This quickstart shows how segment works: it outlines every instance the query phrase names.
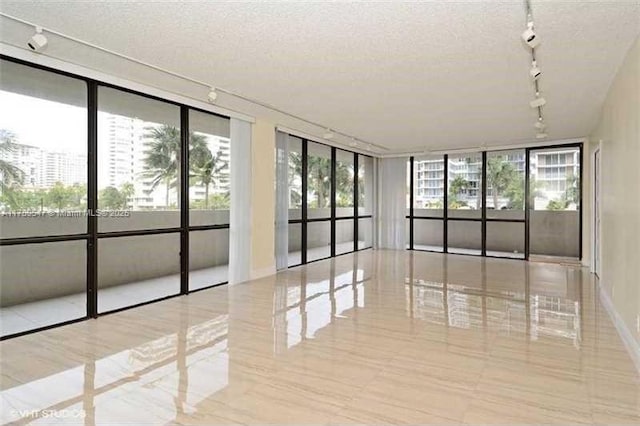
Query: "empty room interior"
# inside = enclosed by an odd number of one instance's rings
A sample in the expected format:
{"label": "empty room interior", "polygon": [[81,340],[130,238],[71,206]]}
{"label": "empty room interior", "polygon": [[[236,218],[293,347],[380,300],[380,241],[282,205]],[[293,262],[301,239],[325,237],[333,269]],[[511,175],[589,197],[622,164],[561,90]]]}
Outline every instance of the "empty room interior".
{"label": "empty room interior", "polygon": [[640,424],[640,2],[636,1],[437,1],[337,2],[117,1],[1,1],[0,6],[0,424],[137,425],[287,424]]}

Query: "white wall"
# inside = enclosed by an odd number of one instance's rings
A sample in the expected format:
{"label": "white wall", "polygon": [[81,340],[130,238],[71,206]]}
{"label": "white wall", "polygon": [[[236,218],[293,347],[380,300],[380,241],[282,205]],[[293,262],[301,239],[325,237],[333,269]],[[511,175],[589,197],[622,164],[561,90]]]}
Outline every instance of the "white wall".
{"label": "white wall", "polygon": [[590,138],[591,142],[590,147],[591,152],[601,143],[601,224],[602,234],[601,257],[601,286],[612,301],[615,310],[626,326],[629,333],[640,346],[640,332],[638,323],[640,314],[640,257],[638,253],[638,245],[640,241],[640,40],[637,40],[631,48],[610,89],[605,102],[600,120]]}
{"label": "white wall", "polygon": [[276,132],[275,125],[268,121],[258,119],[253,126],[252,141],[252,244],[251,277],[255,278],[275,273],[275,144]]}

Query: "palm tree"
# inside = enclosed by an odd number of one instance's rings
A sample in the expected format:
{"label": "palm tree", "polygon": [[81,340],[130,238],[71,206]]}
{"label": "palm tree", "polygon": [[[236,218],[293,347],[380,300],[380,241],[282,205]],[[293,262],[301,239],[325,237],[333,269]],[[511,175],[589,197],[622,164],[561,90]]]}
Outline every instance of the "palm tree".
{"label": "palm tree", "polygon": [[[156,189],[158,185],[162,183],[166,185],[165,205],[169,207],[169,199],[170,189],[177,187],[178,173],[180,169],[180,152],[181,138],[180,129],[174,126],[162,125],[158,127],[149,127],[147,133],[143,136],[147,139],[144,163],[145,171],[142,176],[151,179],[152,191]],[[207,146],[206,136],[190,131],[189,138],[189,151],[191,167],[195,165],[206,172],[206,162],[211,159],[211,153]],[[216,172],[214,167],[212,173]]]}
{"label": "palm tree", "polygon": [[130,182],[128,182],[121,185],[120,191],[125,199],[124,208],[128,208],[129,206],[129,201],[133,196],[135,192],[135,190],[134,185]]}
{"label": "palm tree", "polygon": [[5,159],[11,153],[18,149],[18,144],[15,142],[16,138],[15,134],[5,129],[0,129],[0,194],[6,197],[8,202],[11,204],[16,204],[16,201],[14,191],[23,184],[24,178],[24,172],[19,168]]}
{"label": "palm tree", "polygon": [[512,187],[513,183],[518,181],[519,175],[513,164],[504,160],[503,156],[488,158],[487,165],[487,185],[492,189],[493,205],[494,209],[498,209],[498,201],[499,195],[505,192]]}
{"label": "palm tree", "polygon": [[458,199],[458,195],[469,188],[469,182],[461,176],[457,176],[449,185],[449,207],[454,209],[466,205],[466,203],[460,202]]}
{"label": "palm tree", "polygon": [[147,148],[143,162],[145,169],[143,176],[151,179],[151,191],[155,190],[162,183],[166,185],[165,206],[169,207],[169,200],[170,188],[176,186],[177,182],[178,173],[180,166],[180,130],[174,126],[166,125],[162,125],[158,127],[151,127],[147,128],[147,132],[144,136],[147,140],[145,144]]}
{"label": "palm tree", "polygon": [[209,209],[209,191],[211,184],[218,186],[221,182],[219,174],[228,169],[228,162],[224,160],[222,151],[218,150],[214,156],[206,145],[203,147],[196,142],[191,148],[190,159],[191,166],[190,177],[196,183],[205,186],[205,209]]}
{"label": "palm tree", "polygon": [[315,208],[324,208],[329,206],[328,200],[331,192],[331,159],[317,156],[308,156],[308,189],[313,191],[315,194]]}

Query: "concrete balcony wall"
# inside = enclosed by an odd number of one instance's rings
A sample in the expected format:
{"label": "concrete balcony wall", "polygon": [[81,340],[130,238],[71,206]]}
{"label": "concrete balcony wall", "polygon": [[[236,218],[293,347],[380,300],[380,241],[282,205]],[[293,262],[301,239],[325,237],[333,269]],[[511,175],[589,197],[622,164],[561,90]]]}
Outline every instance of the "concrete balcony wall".
{"label": "concrete balcony wall", "polygon": [[[308,228],[307,245],[310,248],[324,247],[328,245],[330,230],[330,221],[316,223],[315,225]],[[336,222],[336,244],[353,241],[354,237],[354,231],[353,226],[348,226],[347,223],[353,224],[352,220],[345,219]],[[301,226],[298,224],[293,224],[289,226],[288,240],[289,242],[289,252],[301,251]],[[308,218],[331,218],[331,209],[308,209]],[[336,217],[353,216],[354,208],[336,208]],[[289,219],[301,219],[301,213],[300,209],[289,209]]]}
{"label": "concrete balcony wall", "polygon": [[[579,215],[577,211],[532,211],[530,217],[530,253],[534,254],[578,258],[579,254]],[[512,252],[517,249],[523,250],[524,226],[505,223],[499,223],[493,222],[488,228],[488,250],[497,251]],[[481,249],[481,222],[468,222],[450,221],[448,243],[450,247],[474,249]],[[414,226],[414,244],[435,245],[442,245],[442,229],[440,222],[421,219],[416,219]],[[524,219],[524,211],[494,210],[487,210],[487,217],[495,219]],[[465,219],[480,218],[481,212],[476,210],[449,210],[449,217]],[[414,216],[442,217],[442,210],[424,209],[414,209]]]}
{"label": "concrete balcony wall", "polygon": [[[7,246],[0,247],[0,306],[6,307],[24,303],[86,292],[86,240],[75,241]],[[99,289],[179,273],[179,233],[100,239],[98,243]],[[86,232],[86,217],[0,217],[0,235],[4,238],[40,235],[64,234],[71,230],[75,233]],[[190,232],[190,271],[228,264],[229,229]],[[173,211],[149,212],[132,212],[130,217],[104,220],[101,232],[110,230],[162,228],[180,226],[173,223],[180,213]],[[229,211],[191,211],[192,225],[220,223],[228,219]]]}

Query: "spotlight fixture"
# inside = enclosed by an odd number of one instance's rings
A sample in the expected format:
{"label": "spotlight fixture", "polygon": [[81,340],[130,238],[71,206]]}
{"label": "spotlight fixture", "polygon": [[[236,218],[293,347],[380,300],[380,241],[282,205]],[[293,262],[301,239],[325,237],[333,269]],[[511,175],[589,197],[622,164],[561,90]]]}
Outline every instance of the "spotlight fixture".
{"label": "spotlight fixture", "polygon": [[530,104],[531,108],[538,108],[546,104],[546,102],[545,98],[540,96],[539,92],[536,92],[536,99],[530,101]]}
{"label": "spotlight fixture", "polygon": [[538,120],[534,125],[535,128],[541,131],[545,130],[547,126],[546,125],[542,120]]}
{"label": "spotlight fixture", "polygon": [[351,138],[351,140],[349,144],[352,147],[357,147],[358,145],[358,143],[355,138]]}
{"label": "spotlight fixture", "polygon": [[323,136],[325,138],[323,139],[328,139],[328,140],[333,138],[334,137],[334,133],[330,130],[332,129],[327,129]]}
{"label": "spotlight fixture", "polygon": [[45,48],[48,42],[47,38],[42,32],[42,27],[36,27],[36,32],[27,43],[28,47],[34,52],[38,52]]}
{"label": "spotlight fixture", "polygon": [[367,144],[366,148],[368,152],[369,151],[372,151],[372,146],[371,144]]}
{"label": "spotlight fixture", "polygon": [[527,24],[527,28],[522,34],[522,38],[529,47],[533,49],[540,44],[540,40],[533,28],[533,21],[529,21]]}
{"label": "spotlight fixture", "polygon": [[208,101],[211,103],[215,103],[217,99],[218,95],[216,89],[212,87],[209,92],[208,95]]}
{"label": "spotlight fixture", "polygon": [[547,133],[541,132],[540,132],[536,134],[536,138],[539,139],[543,139],[548,137]]}
{"label": "spotlight fixture", "polygon": [[537,62],[534,60],[532,63],[532,67],[530,70],[530,74],[533,80],[536,81],[541,76],[542,72],[538,66],[537,67]]}

